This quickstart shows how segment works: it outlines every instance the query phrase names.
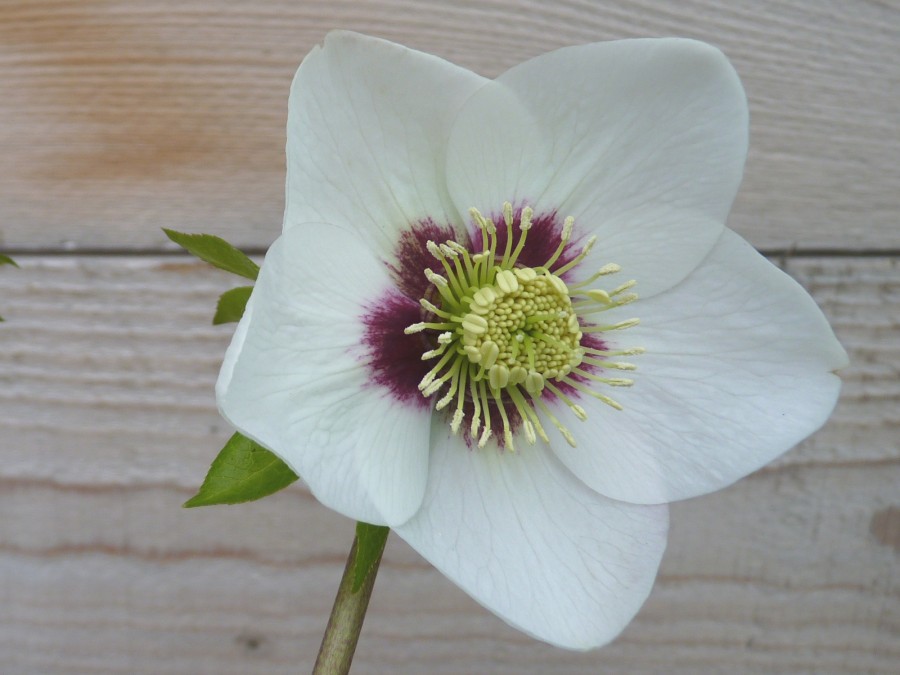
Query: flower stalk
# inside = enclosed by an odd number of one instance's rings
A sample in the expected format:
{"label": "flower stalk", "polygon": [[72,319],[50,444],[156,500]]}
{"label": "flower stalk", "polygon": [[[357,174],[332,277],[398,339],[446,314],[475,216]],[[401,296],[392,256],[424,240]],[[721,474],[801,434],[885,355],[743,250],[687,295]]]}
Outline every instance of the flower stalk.
{"label": "flower stalk", "polygon": [[358,529],[351,548],[313,671],[313,675],[345,675],[349,672],[372,592],[387,538],[386,533],[375,550],[361,585],[354,589],[357,570],[361,558],[360,530]]}

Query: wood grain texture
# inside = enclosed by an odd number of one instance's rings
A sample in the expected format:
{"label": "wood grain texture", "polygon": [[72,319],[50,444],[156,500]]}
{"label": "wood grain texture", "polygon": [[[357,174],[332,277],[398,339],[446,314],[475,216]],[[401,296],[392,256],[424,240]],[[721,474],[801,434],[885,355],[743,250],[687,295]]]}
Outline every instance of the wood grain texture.
{"label": "wood grain texture", "polygon": [[[311,666],[353,532],[353,524],[324,509],[299,485],[253,505],[182,510],[179,505],[191,494],[229,432],[215,412],[212,386],[231,328],[209,326],[216,296],[235,279],[180,256],[24,256],[21,270],[0,270],[0,309],[8,321],[0,330],[0,671],[12,674],[126,673],[259,674],[306,672]],[[773,464],[723,492],[675,505],[671,537],[658,584],[637,619],[614,645],[597,653],[571,654],[531,641],[480,608],[395,537],[390,541],[353,671],[360,673],[510,674],[569,673],[818,673],[896,673],[900,646],[900,352],[894,339],[900,326],[900,264],[892,258],[802,258],[784,260],[785,267],[809,288],[830,318],[852,359],[836,414],[822,431]]]}
{"label": "wood grain texture", "polygon": [[[751,106],[751,152],[731,224],[754,244],[768,249],[890,252],[900,251],[900,54],[900,7],[895,1],[618,1],[273,0],[261,4],[220,0],[4,0],[0,8],[0,246],[25,252],[21,270],[0,268],[0,414],[0,671],[3,675],[293,673],[311,668],[352,534],[353,524],[324,509],[299,485],[254,505],[184,511],[179,506],[194,490],[230,431],[216,414],[212,387],[231,329],[209,325],[217,294],[237,281],[167,250],[160,227],[216,232],[245,247],[264,248],[278,235],[283,201],[284,129],[288,84],[302,56],[332,28],[354,29],[410,44],[492,77],[522,60],[562,45],[623,37],[682,34],[722,46],[742,76]],[[900,264],[896,257],[803,256],[780,260],[818,299],[852,357],[838,409],[824,430],[769,466],[722,493],[675,505],[671,538],[657,586],[637,619],[613,645],[597,653],[570,654],[530,641],[478,606],[395,537],[390,541],[353,673],[517,674],[896,673],[900,662]],[[90,250],[145,251],[150,255],[84,256]]]}
{"label": "wood grain texture", "polygon": [[164,241],[159,227],[216,232],[243,246],[265,247],[278,235],[283,202],[284,128],[289,80],[303,55],[332,28],[348,28],[382,36],[440,55],[491,77],[531,56],[568,44],[634,36],[677,35],[700,38],[722,46],[745,82],[751,109],[751,150],[744,184],[730,224],[758,247],[773,249],[900,249],[900,191],[900,97],[900,10],[895,2],[814,0],[717,2],[710,0],[616,2],[513,0],[446,2],[442,0],[274,0],[261,4],[222,0],[6,0],[0,6],[0,245],[19,250],[160,249]]}

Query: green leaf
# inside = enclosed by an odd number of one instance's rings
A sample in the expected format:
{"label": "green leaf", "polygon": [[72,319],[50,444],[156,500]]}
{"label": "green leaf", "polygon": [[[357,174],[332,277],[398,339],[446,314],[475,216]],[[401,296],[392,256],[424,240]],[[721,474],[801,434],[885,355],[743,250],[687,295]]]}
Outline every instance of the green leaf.
{"label": "green leaf", "polygon": [[253,288],[252,286],[245,286],[232,289],[223,293],[218,302],[216,312],[212,322],[215,325],[239,321],[242,317]]}
{"label": "green leaf", "polygon": [[280,459],[272,453],[239,433],[235,433],[227,443],[213,462],[207,475],[197,494],[183,505],[187,508],[218,504],[235,504],[260,499],[286,487],[298,479],[297,475]]}
{"label": "green leaf", "polygon": [[356,594],[364,584],[376,563],[382,555],[390,529],[385,526],[378,526],[358,521],[356,528],[357,544],[356,558],[354,564],[354,574],[351,592]]}
{"label": "green leaf", "polygon": [[[19,267],[17,263],[10,257],[4,254],[0,253],[0,265],[8,264],[15,267]],[[0,322],[4,322],[6,320],[0,315]]]}
{"label": "green leaf", "polygon": [[258,277],[259,267],[247,255],[219,237],[206,234],[189,234],[163,228],[166,235],[174,242],[195,256],[223,270],[254,280]]}

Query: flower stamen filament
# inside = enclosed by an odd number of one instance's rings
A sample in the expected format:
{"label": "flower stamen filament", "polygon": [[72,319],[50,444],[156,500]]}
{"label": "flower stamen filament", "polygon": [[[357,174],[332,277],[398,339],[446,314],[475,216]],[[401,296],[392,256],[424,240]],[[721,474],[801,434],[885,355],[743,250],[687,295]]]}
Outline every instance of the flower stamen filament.
{"label": "flower stamen filament", "polygon": [[[607,264],[585,282],[567,283],[562,277],[585,261],[597,239],[591,236],[576,257],[565,256],[574,231],[574,219],[568,216],[563,223],[556,248],[543,264],[524,266],[518,263],[535,222],[533,209],[526,206],[517,212],[509,202],[504,203],[499,216],[487,218],[474,208],[468,212],[481,236],[480,251],[474,253],[458,241],[426,242],[427,251],[440,263],[441,274],[427,267],[423,274],[437,292],[419,300],[424,319],[405,328],[407,334],[424,332],[431,347],[423,350],[422,360],[438,359],[417,385],[424,397],[441,393],[434,410],[451,407],[450,428],[455,435],[468,416],[470,437],[482,449],[495,434],[502,446],[513,452],[516,426],[520,424],[529,445],[540,439],[550,442],[540,418],[549,419],[569,445],[576,446],[575,437],[551,410],[547,402],[556,401],[569,408],[578,419],[585,420],[588,414],[573,398],[585,393],[619,410],[623,407],[611,398],[592,389],[596,385],[631,387],[632,379],[604,376],[604,370],[634,371],[634,363],[611,360],[617,356],[642,354],[642,348],[610,349],[594,335],[630,328],[639,322],[636,318],[605,325],[586,324],[583,317],[636,301],[638,295],[628,292],[636,283],[630,280],[609,291],[591,286],[598,278],[620,272],[619,265]],[[501,247],[497,227],[505,227],[505,241]]]}

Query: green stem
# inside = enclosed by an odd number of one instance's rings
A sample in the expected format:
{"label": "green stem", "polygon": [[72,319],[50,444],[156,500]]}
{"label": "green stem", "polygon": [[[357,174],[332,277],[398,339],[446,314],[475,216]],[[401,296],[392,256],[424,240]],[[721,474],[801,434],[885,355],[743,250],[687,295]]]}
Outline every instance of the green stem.
{"label": "green stem", "polygon": [[354,580],[357,573],[357,560],[360,550],[358,529],[352,545],[330,617],[313,671],[313,675],[348,675],[366,613],[384,548],[387,532],[376,551],[362,584],[354,591]]}

